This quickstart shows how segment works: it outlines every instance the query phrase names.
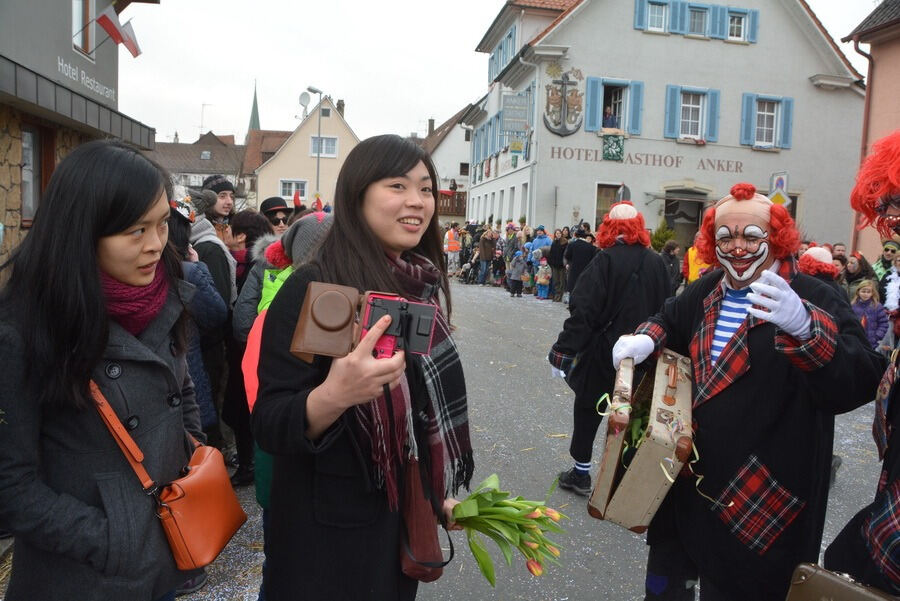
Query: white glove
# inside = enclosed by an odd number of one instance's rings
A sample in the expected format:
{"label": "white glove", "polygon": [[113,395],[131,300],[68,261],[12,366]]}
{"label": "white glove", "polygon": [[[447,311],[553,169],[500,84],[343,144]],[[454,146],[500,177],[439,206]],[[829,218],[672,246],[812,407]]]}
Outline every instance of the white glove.
{"label": "white glove", "polygon": [[566,373],[552,366],[551,367],[551,378],[557,378],[555,377],[563,378],[563,380],[566,376]]}
{"label": "white glove", "polygon": [[617,370],[623,358],[633,358],[636,365],[642,362],[654,352],[655,348],[655,344],[652,338],[644,333],[637,335],[624,335],[619,338],[615,344],[612,353],[613,365]]}
{"label": "white glove", "polygon": [[782,277],[771,271],[766,270],[762,273],[759,279],[750,285],[752,292],[747,295],[747,299],[754,304],[769,309],[766,311],[752,307],[748,308],[748,313],[758,318],[772,323],[788,334],[800,340],[807,340],[811,338],[811,317],[797,294]]}

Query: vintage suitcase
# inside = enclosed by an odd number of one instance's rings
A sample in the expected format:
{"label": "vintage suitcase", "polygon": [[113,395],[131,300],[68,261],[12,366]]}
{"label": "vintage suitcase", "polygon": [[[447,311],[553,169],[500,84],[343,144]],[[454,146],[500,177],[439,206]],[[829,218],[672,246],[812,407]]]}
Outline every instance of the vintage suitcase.
{"label": "vintage suitcase", "polygon": [[895,600],[899,597],[892,596],[877,589],[860,584],[845,576],[827,570],[815,564],[804,563],[797,566],[793,573],[786,601],[874,601]]}
{"label": "vintage suitcase", "polygon": [[[692,452],[691,383],[691,363],[688,358],[664,348],[657,362],[655,374],[647,374],[636,393],[633,388],[634,366],[632,359],[623,360],[619,368],[611,401],[606,444],[595,486],[588,504],[589,513],[594,517],[611,521],[635,532],[644,532],[672,484]],[[636,449],[626,450],[626,438],[639,427],[645,432]],[[632,407],[615,410],[622,403],[629,403]],[[647,419],[646,427],[642,428],[642,419]],[[648,390],[652,382],[652,393]]]}

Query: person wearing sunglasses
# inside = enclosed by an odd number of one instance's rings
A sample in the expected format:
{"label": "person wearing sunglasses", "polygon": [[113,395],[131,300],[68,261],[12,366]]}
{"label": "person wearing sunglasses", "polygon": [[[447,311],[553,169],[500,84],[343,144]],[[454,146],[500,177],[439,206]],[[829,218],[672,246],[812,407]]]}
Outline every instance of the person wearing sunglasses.
{"label": "person wearing sunglasses", "polygon": [[288,222],[292,212],[283,198],[278,196],[274,196],[266,199],[260,204],[260,212],[267,217],[273,228],[276,235],[280,237],[288,228]]}
{"label": "person wearing sunglasses", "polygon": [[900,243],[893,240],[885,240],[882,244],[882,256],[872,264],[873,269],[879,281],[891,270],[893,260],[900,252]]}

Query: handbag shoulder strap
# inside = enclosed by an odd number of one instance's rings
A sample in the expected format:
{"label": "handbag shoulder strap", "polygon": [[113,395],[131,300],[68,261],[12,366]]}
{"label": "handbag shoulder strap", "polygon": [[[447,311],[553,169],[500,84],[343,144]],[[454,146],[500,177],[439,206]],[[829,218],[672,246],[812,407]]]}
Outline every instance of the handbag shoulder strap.
{"label": "handbag shoulder strap", "polygon": [[92,379],[89,384],[92,396],[99,414],[140,481],[145,492],[152,495],[156,493],[158,488],[141,463],[144,457],[142,452],[123,426],[96,383]]}

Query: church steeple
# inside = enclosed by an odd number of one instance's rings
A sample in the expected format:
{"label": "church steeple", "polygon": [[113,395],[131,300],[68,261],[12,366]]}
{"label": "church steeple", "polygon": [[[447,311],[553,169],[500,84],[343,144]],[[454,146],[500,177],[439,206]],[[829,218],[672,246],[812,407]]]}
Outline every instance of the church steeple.
{"label": "church steeple", "polygon": [[260,129],[260,124],[258,107],[256,87],[256,83],[254,80],[254,93],[250,119],[248,127],[248,137],[249,135],[249,131],[256,129],[256,130]]}

